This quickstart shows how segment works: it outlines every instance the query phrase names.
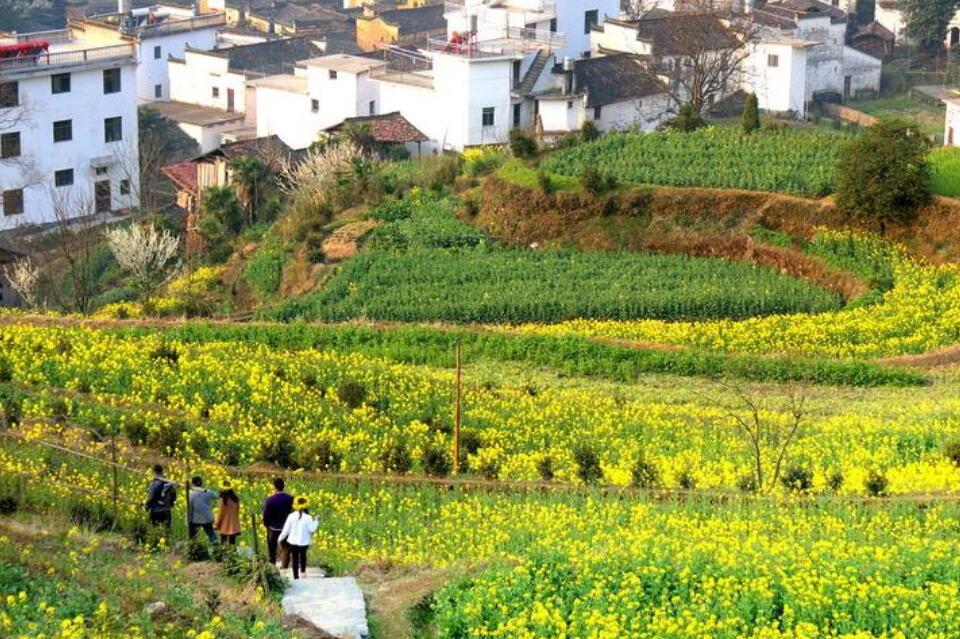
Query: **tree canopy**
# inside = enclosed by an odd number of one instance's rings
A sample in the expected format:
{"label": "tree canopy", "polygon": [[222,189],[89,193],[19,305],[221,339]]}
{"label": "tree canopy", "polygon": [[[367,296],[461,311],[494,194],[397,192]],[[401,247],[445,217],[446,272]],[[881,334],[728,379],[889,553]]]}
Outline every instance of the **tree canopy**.
{"label": "tree canopy", "polygon": [[905,21],[905,35],[914,42],[924,51],[931,53],[937,53],[943,47],[949,23],[957,11],[960,4],[957,0],[901,0],[901,6]]}
{"label": "tree canopy", "polygon": [[852,140],[843,151],[838,170],[837,205],[848,214],[873,218],[879,221],[882,229],[886,221],[905,221],[910,219],[920,207],[932,199],[931,170],[927,157],[931,144],[915,123],[898,119],[880,121]]}

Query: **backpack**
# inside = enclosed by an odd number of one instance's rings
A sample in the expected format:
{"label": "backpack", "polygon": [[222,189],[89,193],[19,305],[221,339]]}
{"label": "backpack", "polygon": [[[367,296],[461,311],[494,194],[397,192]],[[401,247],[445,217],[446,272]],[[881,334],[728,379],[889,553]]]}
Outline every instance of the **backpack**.
{"label": "backpack", "polygon": [[173,483],[167,482],[163,482],[158,502],[159,510],[172,510],[176,501],[176,489]]}

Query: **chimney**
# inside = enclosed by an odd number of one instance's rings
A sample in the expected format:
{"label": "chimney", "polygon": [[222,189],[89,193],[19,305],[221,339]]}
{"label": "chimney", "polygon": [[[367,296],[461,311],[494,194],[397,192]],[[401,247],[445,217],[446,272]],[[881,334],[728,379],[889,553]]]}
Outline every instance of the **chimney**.
{"label": "chimney", "polygon": [[563,95],[571,95],[574,91],[574,80],[575,62],[573,58],[569,56],[564,57],[562,66],[564,75]]}

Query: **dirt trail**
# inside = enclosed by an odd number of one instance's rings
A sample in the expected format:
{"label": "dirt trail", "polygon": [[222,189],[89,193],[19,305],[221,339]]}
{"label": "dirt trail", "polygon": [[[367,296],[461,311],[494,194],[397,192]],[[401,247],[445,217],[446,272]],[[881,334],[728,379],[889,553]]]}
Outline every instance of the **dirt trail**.
{"label": "dirt trail", "polygon": [[408,611],[426,596],[460,576],[463,572],[452,569],[440,570],[428,569],[417,573],[385,574],[372,570],[360,570],[358,578],[362,588],[369,600],[369,612],[376,617],[377,636],[386,639],[410,639],[413,635],[413,628],[408,617]]}

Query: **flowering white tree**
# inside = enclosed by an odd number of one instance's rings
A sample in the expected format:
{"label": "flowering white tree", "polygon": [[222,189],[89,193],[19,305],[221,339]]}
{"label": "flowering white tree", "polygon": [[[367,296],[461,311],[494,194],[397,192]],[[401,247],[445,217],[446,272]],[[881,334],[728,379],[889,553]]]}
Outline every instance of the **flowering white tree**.
{"label": "flowering white tree", "polygon": [[120,267],[131,275],[131,285],[143,299],[150,295],[160,284],[164,282],[175,263],[175,259],[179,248],[179,239],[166,230],[159,230],[153,225],[144,226],[133,224],[128,226],[112,229],[106,233],[106,238],[113,254]]}
{"label": "flowering white tree", "polygon": [[283,160],[281,165],[282,189],[290,195],[318,193],[335,184],[338,176],[352,171],[355,162],[366,158],[363,151],[354,141],[347,140],[330,144],[320,148],[312,148],[301,162],[295,163],[289,160]]}
{"label": "flowering white tree", "polygon": [[13,289],[20,297],[28,308],[35,309],[37,305],[37,294],[40,277],[40,269],[28,258],[23,258],[18,260],[11,265],[3,267],[3,275]]}

